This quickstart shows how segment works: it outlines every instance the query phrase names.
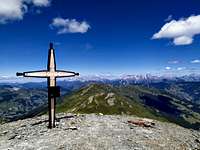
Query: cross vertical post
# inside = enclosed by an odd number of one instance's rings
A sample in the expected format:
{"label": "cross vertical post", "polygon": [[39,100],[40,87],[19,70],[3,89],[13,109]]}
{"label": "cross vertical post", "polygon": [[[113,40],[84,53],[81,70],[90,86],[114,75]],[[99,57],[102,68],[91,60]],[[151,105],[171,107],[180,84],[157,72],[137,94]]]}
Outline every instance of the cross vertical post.
{"label": "cross vertical post", "polygon": [[49,128],[54,128],[55,126],[55,106],[56,98],[54,94],[52,94],[52,90],[50,90],[54,88],[52,87],[56,87],[56,78],[54,74],[53,74],[56,70],[55,53],[53,48],[53,44],[51,42],[50,45],[48,56],[48,62],[47,69],[50,73],[50,75],[47,79],[48,89],[48,101],[49,107],[48,105],[49,113]]}
{"label": "cross vertical post", "polygon": [[43,78],[47,78],[48,94],[48,102],[49,120],[49,128],[54,128],[55,126],[55,114],[56,96],[57,98],[60,94],[60,89],[57,85],[56,87],[56,78],[69,77],[77,76],[80,74],[75,72],[60,70],[56,70],[55,51],[54,53],[53,43],[50,43],[50,45],[48,55],[48,59],[47,70],[31,71],[20,73],[17,72],[16,74],[17,76],[30,77]]}

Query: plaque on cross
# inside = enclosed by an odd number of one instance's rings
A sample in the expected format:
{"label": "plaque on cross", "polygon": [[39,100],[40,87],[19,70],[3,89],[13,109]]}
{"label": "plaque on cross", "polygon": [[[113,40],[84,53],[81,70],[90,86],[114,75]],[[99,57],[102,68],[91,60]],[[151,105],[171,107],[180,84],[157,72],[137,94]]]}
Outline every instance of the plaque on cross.
{"label": "plaque on cross", "polygon": [[77,73],[69,71],[59,70],[56,69],[55,52],[54,53],[53,43],[50,43],[50,46],[48,54],[48,59],[47,70],[31,71],[20,73],[17,72],[16,74],[17,76],[30,77],[43,78],[47,78],[48,86],[48,101],[49,119],[49,128],[54,128],[55,126],[55,111],[56,97],[60,96],[60,89],[57,85],[56,87],[56,78],[69,77],[77,76],[80,74],[78,73]]}

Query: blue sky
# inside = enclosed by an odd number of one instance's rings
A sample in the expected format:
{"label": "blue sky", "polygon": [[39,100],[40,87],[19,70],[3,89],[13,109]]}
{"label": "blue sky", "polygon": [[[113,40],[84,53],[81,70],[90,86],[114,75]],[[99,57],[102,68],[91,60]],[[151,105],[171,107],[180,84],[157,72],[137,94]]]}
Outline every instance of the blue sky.
{"label": "blue sky", "polygon": [[[57,65],[57,68],[79,72],[83,75],[102,74],[126,74],[167,73],[171,72],[179,74],[184,74],[192,72],[190,71],[198,72],[200,67],[200,43],[199,28],[189,22],[193,22],[200,25],[200,8],[199,10],[200,1],[194,0],[169,0],[165,1],[161,0],[92,0],[18,0],[9,0],[0,3],[0,54],[0,76],[14,76],[17,71],[37,70],[46,68],[48,48],[48,43],[52,41],[55,45]],[[166,24],[169,30],[164,29]]]}

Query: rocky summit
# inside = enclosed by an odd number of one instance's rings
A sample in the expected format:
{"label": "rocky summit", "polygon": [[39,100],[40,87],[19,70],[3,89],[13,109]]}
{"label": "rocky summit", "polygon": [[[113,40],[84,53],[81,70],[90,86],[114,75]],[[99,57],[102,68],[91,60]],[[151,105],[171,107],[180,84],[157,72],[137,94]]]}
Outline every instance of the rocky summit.
{"label": "rocky summit", "polygon": [[48,121],[48,117],[47,115],[21,120],[0,125],[0,150],[35,150],[33,149],[41,150],[45,150],[49,149],[54,150],[60,149],[61,150],[75,149],[90,150],[113,150],[111,149],[120,150],[124,150],[133,149],[138,150],[142,149],[157,150],[168,150],[172,149],[183,150],[193,149],[200,150],[200,132],[192,129],[187,129],[171,123],[162,122],[154,120],[125,115],[114,115],[92,114],[84,114],[78,115],[66,113],[57,114],[56,128],[52,129],[47,129]]}

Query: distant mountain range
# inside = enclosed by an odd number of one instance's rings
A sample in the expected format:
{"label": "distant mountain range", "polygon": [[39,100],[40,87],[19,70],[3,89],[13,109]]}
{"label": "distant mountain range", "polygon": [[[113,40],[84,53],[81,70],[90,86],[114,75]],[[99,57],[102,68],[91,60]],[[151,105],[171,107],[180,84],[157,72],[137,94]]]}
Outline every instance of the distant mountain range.
{"label": "distant mountain range", "polygon": [[[179,76],[167,74],[168,75],[154,75],[150,74],[140,75],[126,75],[128,74],[121,75],[117,75],[119,76],[109,74],[103,75],[81,75],[78,77],[67,78],[66,80],[61,80],[59,81],[73,82],[78,81],[76,82],[101,81],[99,82],[120,81],[126,83],[139,83],[154,82],[173,81],[195,82],[200,82],[200,74],[192,73],[193,74],[183,75]],[[18,77],[12,77],[2,76],[4,77],[0,77],[0,84],[4,84],[7,83],[12,84],[16,84],[20,83],[21,84],[25,83],[30,83],[30,82],[38,84],[43,83],[44,86],[46,82],[41,82],[41,80],[33,79],[35,78],[30,79]]]}

